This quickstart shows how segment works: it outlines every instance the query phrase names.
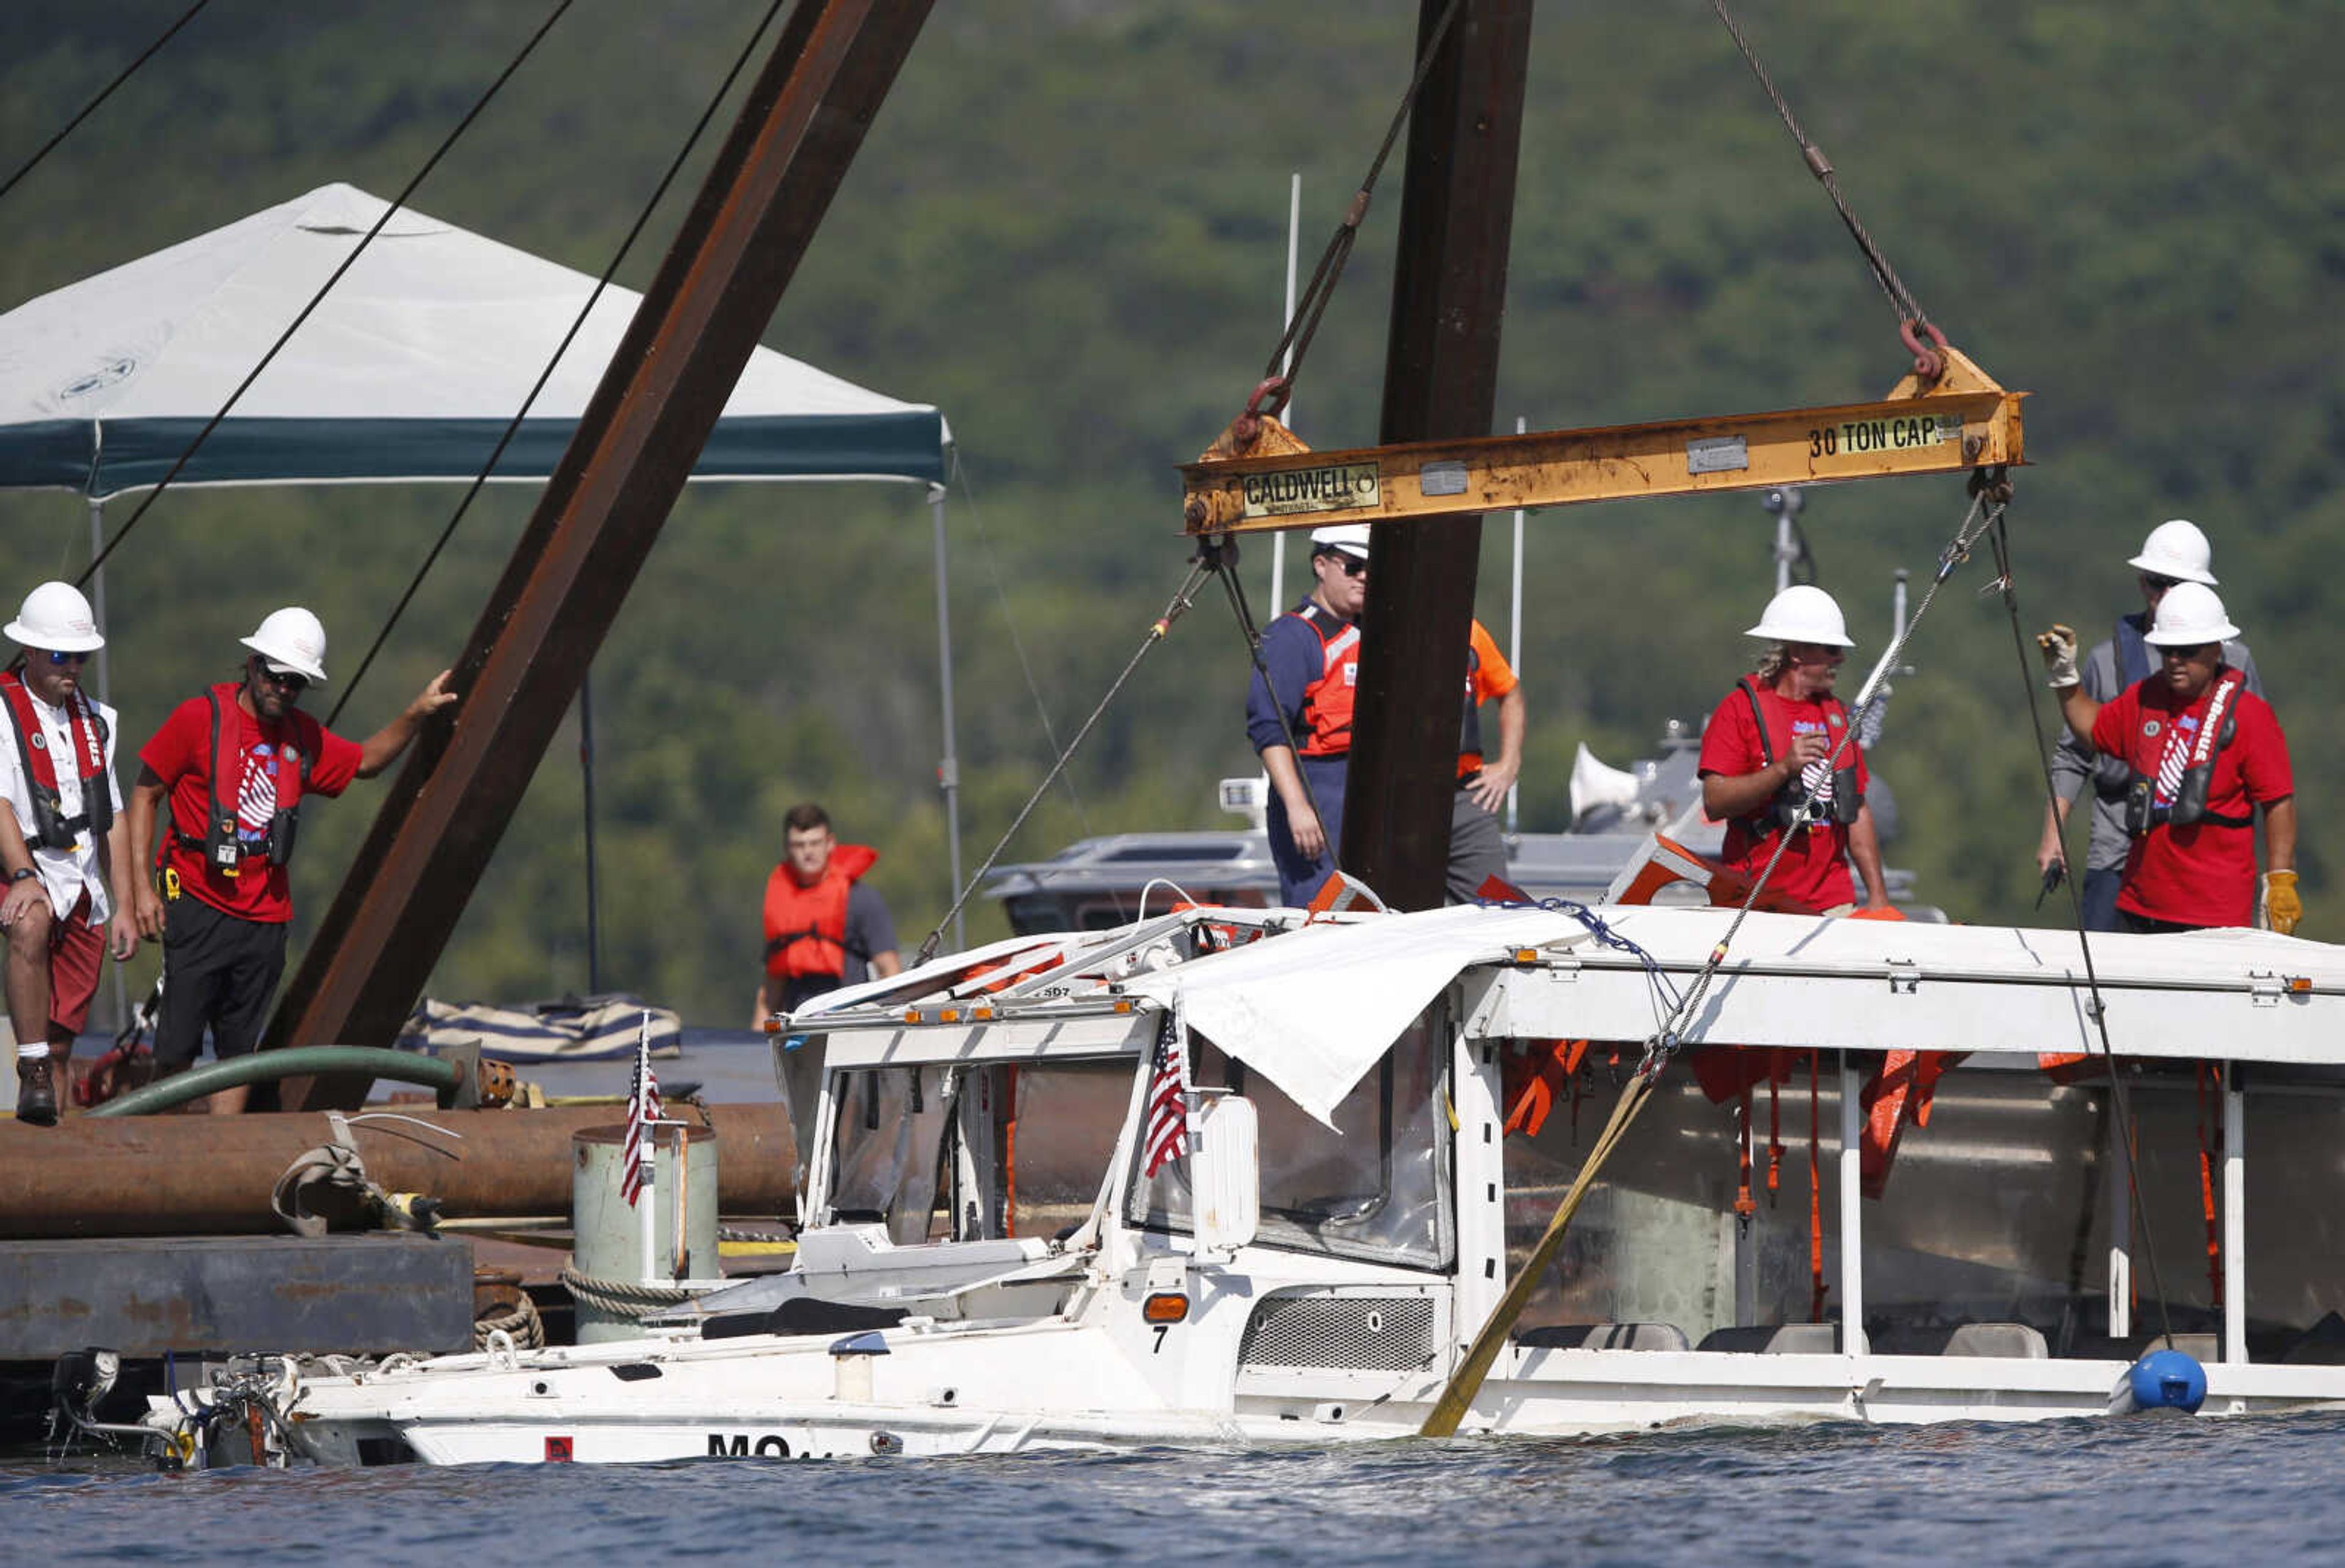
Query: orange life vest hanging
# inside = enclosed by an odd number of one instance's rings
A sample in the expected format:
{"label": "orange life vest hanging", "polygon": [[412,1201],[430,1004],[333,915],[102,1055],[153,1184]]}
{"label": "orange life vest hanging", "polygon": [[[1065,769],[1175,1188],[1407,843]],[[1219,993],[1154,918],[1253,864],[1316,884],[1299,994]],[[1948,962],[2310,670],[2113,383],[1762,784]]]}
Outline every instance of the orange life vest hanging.
{"label": "orange life vest hanging", "polygon": [[[817,976],[843,976],[846,972],[848,909],[852,885],[878,861],[878,852],[866,845],[837,845],[822,875],[811,885],[800,885],[786,859],[770,874],[764,904],[765,962],[767,974],[781,980]],[[868,962],[869,953],[852,955]]]}

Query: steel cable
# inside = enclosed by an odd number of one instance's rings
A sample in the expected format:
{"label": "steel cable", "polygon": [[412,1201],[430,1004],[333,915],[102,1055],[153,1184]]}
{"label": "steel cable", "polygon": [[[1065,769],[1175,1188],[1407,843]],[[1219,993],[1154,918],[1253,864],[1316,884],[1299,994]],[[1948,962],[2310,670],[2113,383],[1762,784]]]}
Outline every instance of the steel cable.
{"label": "steel cable", "polygon": [[324,723],[330,729],[364,678],[389,637],[521,429],[528,414],[601,298],[746,66],[785,0],[772,1],[597,279],[592,291],[482,465],[349,679]]}
{"label": "steel cable", "polygon": [[249,389],[391,220],[568,10],[575,0],[558,0],[551,13],[431,154],[351,250],[199,431],[180,456],[74,582],[85,585],[115,552]]}
{"label": "steel cable", "polygon": [[[2147,1215],[2139,1183],[2129,1098],[2108,1038],[2106,1005],[2100,990],[2082,910],[2079,878],[2066,878],[2090,998],[2089,1012],[2110,1077],[2111,1107],[2133,1213]],[[2030,666],[2012,581],[2007,531],[1998,518],[1993,539],[1999,575],[1995,584],[2006,605],[2049,809],[2056,811],[2057,787],[2051,772],[2046,732],[2037,707],[2034,672]],[[2144,1252],[2158,1309],[2162,1335],[2168,1349],[2175,1348],[2170,1314],[2155,1246],[2153,1228],[2146,1223],[2141,1227]]]}
{"label": "steel cable", "polygon": [[1274,412],[1285,404],[1326,307],[1342,275],[1369,207],[1376,183],[1412,110],[1452,25],[1463,6],[1463,0],[1450,0],[1421,50],[1410,85],[1403,96],[1360,186],[1323,253],[1264,369],[1264,387],[1276,382],[1279,389],[1272,405],[1258,411]]}
{"label": "steel cable", "polygon": [[1212,567],[1193,563],[1191,571],[1105,694],[1068,743],[984,861],[957,893],[952,904],[923,942],[911,966],[918,967],[933,958],[948,926],[1050,790],[1101,716],[1131,678],[1147,654],[1166,638],[1172,624],[1192,606],[1194,592]]}
{"label": "steel cable", "polygon": [[1831,162],[1803,131],[1792,111],[1726,6],[1725,0],[1711,0],[1712,7],[1776,109],[1784,125],[1801,150],[1804,161],[1822,187],[1865,258],[1882,289],[1901,319],[1921,324],[1929,319],[1842,196]]}
{"label": "steel cable", "polygon": [[209,0],[198,0],[139,54],[43,145],[0,184],[0,199],[4,199],[17,185],[93,113],[209,4]]}

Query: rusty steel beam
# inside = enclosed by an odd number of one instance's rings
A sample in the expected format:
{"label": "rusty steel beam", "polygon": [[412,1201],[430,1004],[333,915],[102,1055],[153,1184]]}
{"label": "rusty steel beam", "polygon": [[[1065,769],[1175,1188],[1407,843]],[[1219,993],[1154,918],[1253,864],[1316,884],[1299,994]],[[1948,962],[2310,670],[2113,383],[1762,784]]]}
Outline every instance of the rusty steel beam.
{"label": "rusty steel beam", "polygon": [[[1492,426],[1532,0],[1467,0],[1426,79],[1409,124],[1381,423],[1381,444],[1487,435]],[[1396,908],[1425,908],[1442,903],[1481,524],[1477,515],[1436,529],[1384,526],[1373,533],[1355,731],[1347,774],[1342,864]],[[1448,0],[1420,0],[1420,49]]]}
{"label": "rusty steel beam", "polygon": [[[110,1119],[72,1117],[53,1129],[0,1121],[0,1239],[275,1233],[286,1229],[270,1208],[273,1185],[296,1157],[333,1138],[326,1116],[314,1112],[235,1116],[166,1115]],[[572,1210],[574,1133],[624,1122],[624,1106],[610,1104],[523,1110],[442,1111],[401,1104],[397,1110],[460,1135],[454,1140],[396,1122],[355,1122],[350,1131],[370,1179],[389,1191],[414,1191],[442,1199],[448,1218],[563,1215]],[[777,1102],[712,1106],[707,1115],[719,1138],[719,1205],[728,1214],[779,1216],[792,1202],[797,1150],[789,1117]]]}
{"label": "rusty steel beam", "polygon": [[[929,10],[929,0],[807,0],[793,12],[457,664],[455,722],[431,723],[397,781],[274,1017],[265,1044],[271,1047],[316,1043],[390,1045],[424,985],[612,622]],[[358,1104],[364,1079],[287,1080],[280,1098],[294,1109]]]}

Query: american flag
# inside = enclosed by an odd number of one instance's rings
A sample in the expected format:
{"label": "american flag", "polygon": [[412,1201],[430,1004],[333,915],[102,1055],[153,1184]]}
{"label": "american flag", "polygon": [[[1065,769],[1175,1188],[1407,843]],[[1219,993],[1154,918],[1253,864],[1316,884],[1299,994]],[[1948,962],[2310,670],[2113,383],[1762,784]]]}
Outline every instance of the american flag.
{"label": "american flag", "polygon": [[644,1016],[634,1074],[628,1098],[623,1158],[622,1194],[630,1208],[634,1207],[642,1191],[653,1184],[655,1160],[655,1125],[664,1115],[659,1092],[650,1058],[651,1012],[647,1009]]}
{"label": "american flag", "polygon": [[1152,1077],[1148,1090],[1144,1138],[1144,1176],[1152,1179],[1167,1160],[1185,1157],[1188,1151],[1184,1050],[1181,1027],[1172,1012],[1162,1014],[1152,1063]]}

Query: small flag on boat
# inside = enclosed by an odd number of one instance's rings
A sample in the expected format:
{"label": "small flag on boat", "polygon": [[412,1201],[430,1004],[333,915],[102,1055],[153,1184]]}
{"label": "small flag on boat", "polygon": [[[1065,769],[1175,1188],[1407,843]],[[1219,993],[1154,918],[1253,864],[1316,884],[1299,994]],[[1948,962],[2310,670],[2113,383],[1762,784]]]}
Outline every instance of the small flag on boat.
{"label": "small flag on boat", "polygon": [[1144,1134],[1144,1175],[1152,1179],[1168,1160],[1186,1156],[1188,1150],[1183,1033],[1172,1011],[1162,1013],[1152,1063]]}
{"label": "small flag on boat", "polygon": [[628,1098],[623,1158],[622,1195],[630,1207],[634,1207],[643,1189],[653,1183],[655,1159],[655,1126],[664,1115],[659,1092],[650,1058],[652,1012],[645,1010],[634,1077]]}

